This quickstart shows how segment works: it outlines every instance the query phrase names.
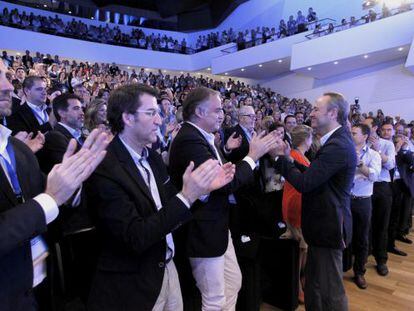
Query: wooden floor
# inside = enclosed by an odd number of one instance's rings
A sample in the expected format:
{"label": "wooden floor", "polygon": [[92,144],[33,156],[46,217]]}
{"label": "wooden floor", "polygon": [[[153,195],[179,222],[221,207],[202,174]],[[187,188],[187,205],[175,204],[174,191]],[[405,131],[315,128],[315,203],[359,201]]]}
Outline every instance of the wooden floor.
{"label": "wooden floor", "polygon": [[[349,310],[354,311],[405,311],[414,310],[414,244],[411,245],[397,242],[397,247],[402,250],[408,253],[408,257],[403,257],[389,254],[388,265],[389,273],[386,277],[382,277],[377,274],[375,268],[375,261],[371,255],[366,266],[367,272],[365,276],[369,287],[365,290],[361,290],[353,283],[351,279],[353,275],[352,271],[345,273],[344,280],[349,303]],[[263,303],[261,311],[273,311],[278,309]],[[301,311],[306,309],[301,304],[297,310]],[[414,234],[410,233],[409,239],[414,240]]]}

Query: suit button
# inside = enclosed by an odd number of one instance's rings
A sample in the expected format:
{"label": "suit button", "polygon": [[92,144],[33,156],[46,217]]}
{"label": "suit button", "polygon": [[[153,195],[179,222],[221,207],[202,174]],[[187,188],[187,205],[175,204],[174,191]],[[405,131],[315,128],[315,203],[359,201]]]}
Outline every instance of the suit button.
{"label": "suit button", "polygon": [[163,263],[165,262],[159,262],[158,264],[159,268],[163,268],[165,264]]}

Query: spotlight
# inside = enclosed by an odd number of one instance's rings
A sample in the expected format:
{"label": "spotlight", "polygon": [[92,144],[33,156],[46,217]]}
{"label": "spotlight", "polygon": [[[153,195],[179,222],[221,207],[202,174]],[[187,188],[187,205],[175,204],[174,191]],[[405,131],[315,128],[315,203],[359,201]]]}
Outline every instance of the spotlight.
{"label": "spotlight", "polygon": [[404,49],[405,48],[402,47],[398,48],[398,51],[403,51]]}
{"label": "spotlight", "polygon": [[227,71],[225,74],[226,75],[228,75]]}
{"label": "spotlight", "polygon": [[312,67],[308,67],[307,70],[310,71],[312,70]]}
{"label": "spotlight", "polygon": [[240,70],[243,72],[246,70],[243,68]]}
{"label": "spotlight", "polygon": [[210,66],[209,68],[207,68],[208,71],[212,71],[211,70]]}
{"label": "spotlight", "polygon": [[261,64],[257,65],[260,67],[263,67],[263,65]]}
{"label": "spotlight", "polygon": [[369,57],[366,53],[366,55],[364,55],[364,58],[367,59]]}
{"label": "spotlight", "polygon": [[336,61],[332,64],[336,65],[340,62]]}
{"label": "spotlight", "polygon": [[278,63],[282,63],[283,61],[284,60],[280,59],[279,58]]}

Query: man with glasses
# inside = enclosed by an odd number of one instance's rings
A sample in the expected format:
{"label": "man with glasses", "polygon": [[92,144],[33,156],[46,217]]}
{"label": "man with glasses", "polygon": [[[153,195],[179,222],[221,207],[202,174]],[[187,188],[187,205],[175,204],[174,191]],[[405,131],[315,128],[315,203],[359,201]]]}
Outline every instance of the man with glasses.
{"label": "man with glasses", "polygon": [[212,160],[207,161],[194,170],[194,162],[190,163],[180,177],[182,181],[182,189],[178,194],[172,184],[160,155],[147,147],[157,141],[157,132],[162,120],[156,99],[157,93],[152,87],[139,84],[132,84],[115,89],[109,98],[107,115],[114,137],[108,148],[108,153],[102,164],[86,183],[86,194],[88,202],[93,202],[92,214],[101,240],[101,247],[96,272],[89,299],[88,310],[94,311],[117,310],[133,311],[140,310],[164,310],[177,311],[184,310],[178,276],[173,260],[175,249],[172,232],[192,218],[191,206],[199,197],[225,185],[232,180],[234,173],[234,165],[219,166],[217,162]]}

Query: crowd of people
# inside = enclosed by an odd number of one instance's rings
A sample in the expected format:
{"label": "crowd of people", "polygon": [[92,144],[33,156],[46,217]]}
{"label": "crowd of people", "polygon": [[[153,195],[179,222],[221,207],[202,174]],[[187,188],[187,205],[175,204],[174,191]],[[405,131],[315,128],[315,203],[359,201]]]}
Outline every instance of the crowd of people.
{"label": "crowd of people", "polygon": [[318,37],[337,32],[358,26],[372,22],[381,19],[386,18],[402,13],[412,10],[412,4],[406,1],[402,1],[399,7],[391,11],[384,1],[381,11],[381,13],[377,12],[373,9],[369,9],[367,14],[359,18],[351,16],[348,21],[345,17],[341,20],[340,24],[332,23],[328,23],[325,27],[320,24],[316,25],[316,26],[311,37],[312,38]]}
{"label": "crowd of people", "polygon": [[307,16],[303,15],[301,11],[298,11],[296,19],[292,14],[286,23],[283,18],[279,23],[278,30],[274,27],[259,27],[252,29],[237,32],[231,28],[220,32],[212,32],[208,34],[199,36],[195,46],[190,46],[185,39],[178,40],[170,36],[153,33],[149,34],[138,28],[133,28],[130,33],[123,32],[118,26],[112,27],[99,25],[87,24],[74,18],[70,21],[65,23],[58,15],[50,16],[35,15],[33,12],[28,15],[25,11],[21,12],[16,9],[9,10],[6,6],[0,16],[0,24],[34,31],[75,38],[88,41],[99,42],[107,44],[119,45],[143,49],[176,53],[191,54],[220,46],[229,43],[234,42],[238,44],[238,49],[242,49],[258,45],[302,32],[314,27],[318,19],[316,12],[309,8]]}
{"label": "crowd of people", "polygon": [[[200,300],[194,309],[212,310],[260,310],[260,279],[263,238],[297,240],[300,249],[293,279],[297,280],[298,298],[310,310],[348,310],[341,270],[353,268],[355,285],[364,290],[368,286],[364,276],[368,255],[374,255],[378,275],[388,275],[387,253],[406,256],[396,242],[413,243],[407,236],[410,232],[414,190],[414,122],[384,115],[381,111],[363,113],[358,102],[349,106],[340,93],[325,93],[312,105],[307,99],[287,98],[268,88],[253,86],[231,79],[225,81],[189,74],[171,76],[159,71],[121,71],[116,64],[79,63],[28,51],[22,56],[10,56],[4,50],[0,67],[0,113],[4,120],[0,128],[0,157],[2,185],[0,220],[0,259],[1,305],[7,310],[35,310],[34,297],[42,310],[59,310],[70,303],[92,310],[147,310],[181,310],[188,307],[196,289]],[[46,187],[40,173],[49,174]]]}

